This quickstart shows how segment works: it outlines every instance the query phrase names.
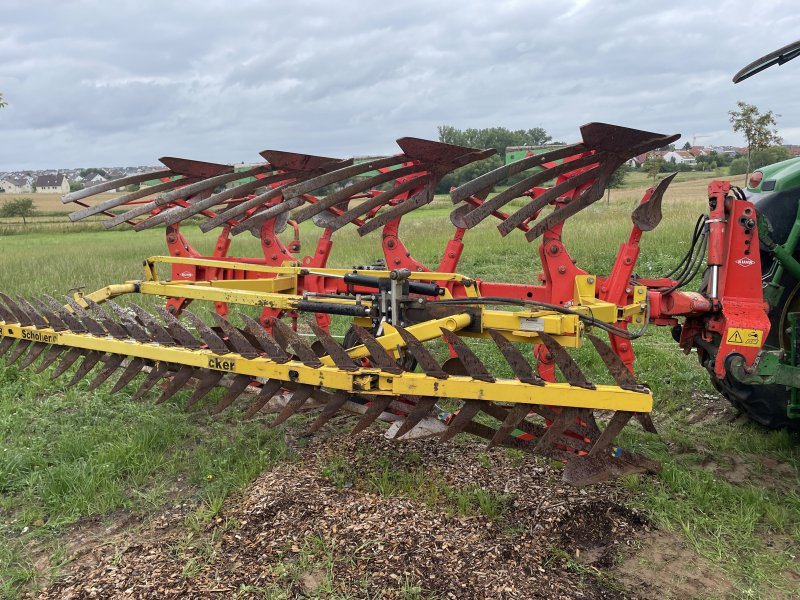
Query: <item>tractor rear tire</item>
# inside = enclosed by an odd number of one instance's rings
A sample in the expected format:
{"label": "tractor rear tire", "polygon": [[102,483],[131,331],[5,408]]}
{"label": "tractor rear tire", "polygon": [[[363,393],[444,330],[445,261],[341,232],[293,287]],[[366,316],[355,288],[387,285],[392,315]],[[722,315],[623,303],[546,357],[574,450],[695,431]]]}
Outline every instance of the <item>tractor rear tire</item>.
{"label": "tractor rear tire", "polygon": [[790,396],[790,390],[787,386],[771,385],[749,385],[741,383],[728,375],[723,379],[718,379],[711,371],[711,380],[716,389],[736,408],[752,420],[767,428],[776,430],[785,429],[792,431],[800,431],[800,419],[790,419],[787,415],[787,407]]}

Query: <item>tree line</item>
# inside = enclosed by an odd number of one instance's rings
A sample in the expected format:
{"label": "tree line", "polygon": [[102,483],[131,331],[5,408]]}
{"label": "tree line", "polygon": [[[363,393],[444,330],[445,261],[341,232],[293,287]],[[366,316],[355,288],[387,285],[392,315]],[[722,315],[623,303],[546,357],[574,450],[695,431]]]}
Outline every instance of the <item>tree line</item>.
{"label": "tree line", "polygon": [[442,125],[437,128],[439,142],[482,149],[494,148],[498,153],[484,160],[467,165],[448,174],[442,179],[437,188],[437,193],[447,193],[451,187],[456,187],[503,165],[506,148],[516,146],[538,146],[555,143],[550,135],[541,126],[525,130],[511,130],[505,127],[475,128],[460,129],[447,125]]}

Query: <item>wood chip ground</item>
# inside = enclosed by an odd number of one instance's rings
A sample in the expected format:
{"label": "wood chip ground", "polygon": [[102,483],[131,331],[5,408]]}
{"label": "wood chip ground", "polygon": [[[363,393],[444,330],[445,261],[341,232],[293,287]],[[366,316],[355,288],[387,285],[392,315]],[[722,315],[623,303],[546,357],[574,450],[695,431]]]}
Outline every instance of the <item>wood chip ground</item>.
{"label": "wood chip ground", "polygon": [[[191,532],[185,524],[188,507],[176,506],[158,515],[137,535],[121,536],[77,557],[53,586],[40,592],[38,598],[241,598],[287,597],[404,598],[537,598],[558,599],[637,598],[635,590],[625,590],[604,574],[620,551],[650,529],[641,516],[621,506],[622,487],[614,483],[578,490],[561,484],[559,471],[538,458],[510,454],[502,449],[489,450],[477,443],[440,444],[432,439],[399,444],[385,440],[377,429],[352,438],[336,436],[314,441],[299,451],[298,459],[263,474],[241,495],[229,498],[220,512],[200,529]],[[387,456],[399,468],[419,468],[456,489],[483,489],[507,499],[504,514],[491,520],[479,511],[469,514],[405,495],[387,496],[372,493],[362,480],[335,483],[322,473],[331,460],[344,458],[353,473],[369,473],[378,458]]]}

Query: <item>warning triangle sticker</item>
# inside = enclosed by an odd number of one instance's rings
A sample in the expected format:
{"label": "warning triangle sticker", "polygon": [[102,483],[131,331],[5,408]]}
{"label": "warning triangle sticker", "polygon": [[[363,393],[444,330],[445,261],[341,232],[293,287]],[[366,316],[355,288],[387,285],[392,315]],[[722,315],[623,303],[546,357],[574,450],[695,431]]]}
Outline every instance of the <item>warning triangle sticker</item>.
{"label": "warning triangle sticker", "polygon": [[742,337],[741,336],[738,330],[734,330],[727,340],[728,343],[739,343],[739,344],[743,343]]}

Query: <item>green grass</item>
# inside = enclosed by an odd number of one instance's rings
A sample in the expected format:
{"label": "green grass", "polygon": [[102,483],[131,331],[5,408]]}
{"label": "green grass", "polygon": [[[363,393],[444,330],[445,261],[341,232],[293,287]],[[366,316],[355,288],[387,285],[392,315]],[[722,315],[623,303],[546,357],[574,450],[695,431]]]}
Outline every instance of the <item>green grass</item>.
{"label": "green grass", "polygon": [[[215,513],[224,495],[242,488],[259,472],[288,454],[282,437],[255,423],[229,427],[226,423],[178,410],[185,394],[161,406],[130,401],[132,388],[112,397],[107,384],[93,392],[10,367],[0,373],[0,596],[10,596],[41,581],[32,564],[31,546],[48,550],[56,567],[65,556],[60,540],[69,524],[91,516],[110,518],[121,509],[147,514],[175,498],[193,498],[200,503],[196,519]],[[791,593],[800,545],[800,506],[797,475],[800,470],[797,437],[741,423],[689,424],[689,415],[698,394],[715,394],[694,355],[683,356],[666,328],[653,328],[635,344],[637,377],[652,387],[661,441],[627,427],[621,443],[665,463],[660,477],[626,478],[634,502],[660,526],[675,530],[728,574],[746,598],[773,597]],[[57,295],[82,285],[87,292],[108,284],[141,277],[141,261],[145,256],[166,254],[162,231],[105,231],[93,223],[80,228],[65,223],[63,230],[36,230],[34,225],[0,237],[0,290],[31,297],[42,293]],[[376,457],[365,472],[355,474],[344,459],[325,464],[324,474],[339,486],[353,485],[379,494],[412,496],[439,510],[484,514],[502,520],[506,499],[474,489],[456,489],[406,460],[400,467]],[[591,273],[607,273],[630,228],[630,213],[641,196],[640,191],[616,190],[610,204],[599,202],[569,221],[563,236],[578,264]],[[458,270],[465,275],[496,281],[533,282],[539,269],[536,247],[517,232],[501,239],[491,221],[465,234],[466,245]],[[664,203],[664,220],[656,230],[644,235],[637,271],[642,277],[657,276],[671,268],[685,252],[696,216],[705,209],[703,182],[686,180]],[[405,218],[401,232],[415,258],[435,268],[451,230],[447,217],[452,204],[440,197],[432,205]],[[351,267],[381,257],[378,233],[360,238],[351,227],[336,233],[330,266]],[[708,456],[724,466],[733,456],[751,466],[751,476],[736,484],[703,468]],[[259,256],[259,241],[246,233],[233,239],[231,255]],[[473,346],[494,372],[507,372],[507,367],[486,342],[478,339]],[[608,379],[594,353],[583,347],[576,355],[592,378]],[[202,253],[210,253],[215,238],[187,225],[187,235]],[[317,232],[313,225],[303,224],[304,254],[310,252]],[[784,473],[774,477],[761,459],[766,458],[788,465]],[[281,597],[289,587],[279,587],[264,596]],[[337,319],[336,331],[344,330],[345,320]],[[412,582],[407,597],[415,597]]]}
{"label": "green grass", "polygon": [[158,406],[148,402],[132,402],[133,384],[115,396],[107,393],[107,385],[95,392],[85,392],[86,383],[67,388],[62,380],[51,381],[46,374],[34,375],[9,367],[0,371],[0,516],[0,597],[12,597],[15,590],[37,579],[30,561],[31,549],[51,548],[54,567],[60,559],[58,536],[68,525],[89,517],[111,517],[122,509],[146,514],[172,500],[199,504],[199,511],[213,510],[230,491],[241,489],[262,471],[287,455],[282,433],[267,428],[259,421],[234,426],[200,413],[183,412],[180,399]]}
{"label": "green grass", "polygon": [[[634,504],[648,514],[658,526],[679,532],[705,557],[717,564],[737,583],[742,597],[770,597],[771,593],[797,591],[795,579],[787,574],[796,568],[796,558],[800,545],[800,500],[798,482],[798,439],[784,432],[767,433],[757,426],[746,423],[727,425],[687,425],[684,420],[676,419],[660,430],[666,445],[648,440],[632,431],[624,432],[620,439],[622,444],[644,452],[662,462],[664,470],[656,480],[635,476],[624,479],[624,484],[636,493]],[[751,466],[752,476],[741,482],[729,482],[724,476],[704,469],[709,458],[724,471],[732,457]],[[757,466],[764,456],[789,465],[789,473],[775,476],[782,481],[773,483]]]}

